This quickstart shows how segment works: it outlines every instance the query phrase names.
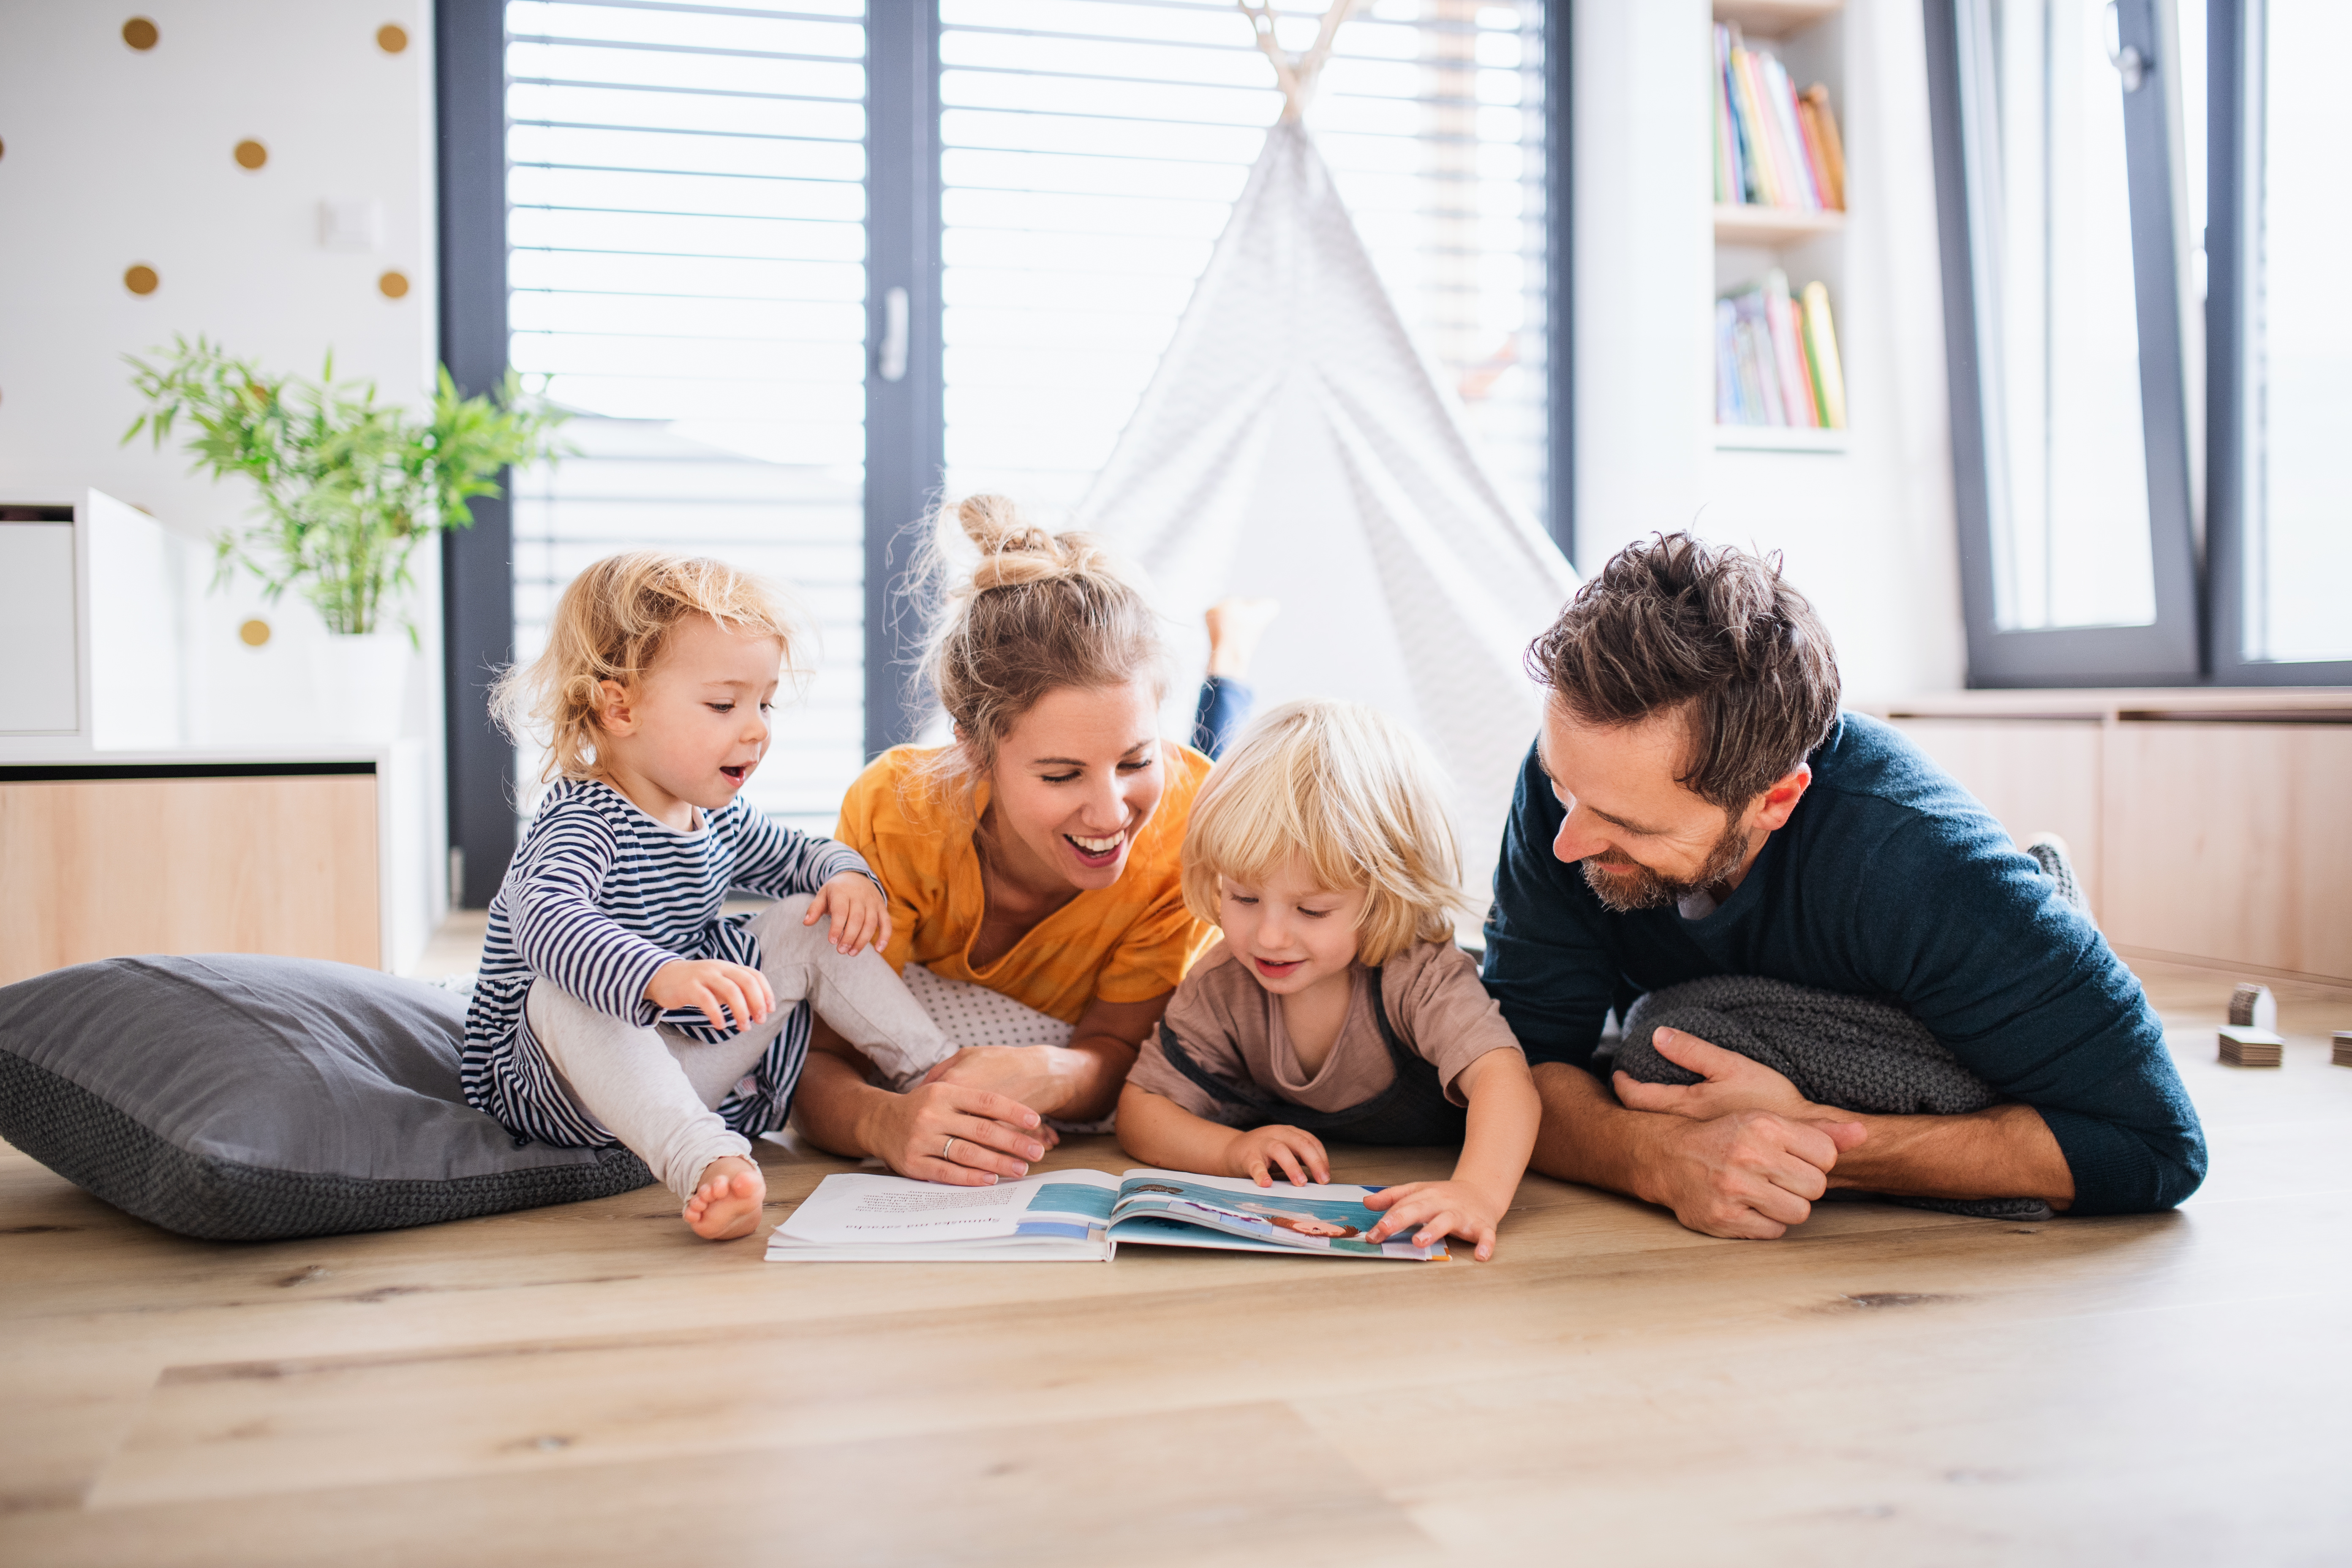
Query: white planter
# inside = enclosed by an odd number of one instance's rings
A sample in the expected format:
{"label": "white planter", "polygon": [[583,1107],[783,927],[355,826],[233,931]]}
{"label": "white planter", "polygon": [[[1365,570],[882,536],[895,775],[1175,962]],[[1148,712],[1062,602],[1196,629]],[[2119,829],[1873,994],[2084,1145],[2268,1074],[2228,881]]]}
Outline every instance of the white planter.
{"label": "white planter", "polygon": [[404,631],[381,631],[359,635],[330,635],[317,673],[318,710],[326,737],[336,741],[369,744],[386,744],[399,736],[405,710],[406,684],[415,651]]}

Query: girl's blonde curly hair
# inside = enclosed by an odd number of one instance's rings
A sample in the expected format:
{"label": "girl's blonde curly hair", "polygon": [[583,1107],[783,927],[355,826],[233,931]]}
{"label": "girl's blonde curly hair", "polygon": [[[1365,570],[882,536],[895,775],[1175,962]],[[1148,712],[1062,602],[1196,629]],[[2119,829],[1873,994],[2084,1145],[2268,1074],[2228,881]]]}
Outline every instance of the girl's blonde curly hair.
{"label": "girl's blonde curly hair", "polygon": [[720,561],[648,550],[615,554],[594,563],[572,579],[559,599],[543,651],[530,663],[503,670],[491,690],[490,712],[501,729],[517,741],[544,736],[548,750],[540,782],[594,777],[602,681],[634,684],[655,666],[675,627],[693,616],[706,616],[730,631],[777,639],[780,667],[797,670],[796,653],[806,637],[791,602],[772,584]]}

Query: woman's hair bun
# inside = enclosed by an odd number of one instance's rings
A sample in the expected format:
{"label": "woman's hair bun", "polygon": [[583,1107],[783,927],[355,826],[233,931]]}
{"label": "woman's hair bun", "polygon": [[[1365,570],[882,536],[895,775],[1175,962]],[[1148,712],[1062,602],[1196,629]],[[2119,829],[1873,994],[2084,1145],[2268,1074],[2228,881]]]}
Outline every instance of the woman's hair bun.
{"label": "woman's hair bun", "polygon": [[1163,684],[1158,625],[1139,586],[1100,540],[1083,531],[1053,532],[1028,521],[1011,499],[997,495],[980,495],[938,505],[928,519],[910,591],[930,601],[923,664],[930,690],[953,722],[962,744],[943,751],[933,772],[971,779],[993,767],[996,745],[1013,723],[1054,689],[1106,689],[1143,676]]}
{"label": "woman's hair bun", "polygon": [[986,557],[1006,552],[1053,552],[1055,540],[1046,531],[1027,521],[1016,502],[1005,496],[982,494],[965,498],[955,506],[956,520],[966,536]]}
{"label": "woman's hair bun", "polygon": [[1027,521],[1013,500],[999,495],[979,495],[964,499],[952,508],[955,522],[981,553],[971,578],[970,591],[974,593],[1097,573],[1118,574],[1108,554],[1092,536],[1076,532],[1055,534]]}

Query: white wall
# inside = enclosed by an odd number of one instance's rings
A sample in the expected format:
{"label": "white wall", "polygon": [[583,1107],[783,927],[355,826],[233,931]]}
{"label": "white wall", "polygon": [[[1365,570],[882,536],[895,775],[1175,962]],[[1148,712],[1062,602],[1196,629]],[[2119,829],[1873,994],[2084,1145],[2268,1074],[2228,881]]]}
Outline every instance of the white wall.
{"label": "white wall", "polygon": [[1844,58],[1826,68],[1849,157],[1849,227],[1840,253],[1790,258],[1792,282],[1820,273],[1832,283],[1851,410],[1849,450],[1836,455],[1715,451],[1711,305],[1717,284],[1710,229],[1709,9],[1706,0],[1580,0],[1574,9],[1579,568],[1590,573],[1629,540],[1687,526],[1713,540],[1784,552],[1789,577],[1820,607],[1835,640],[1850,702],[1963,685],[1965,655],[1953,514],[1937,231],[1921,16],[1916,0],[1850,0],[1842,24]]}
{"label": "white wall", "polygon": [[[0,0],[0,500],[79,500],[91,487],[133,503],[194,542],[249,521],[250,489],[192,475],[179,445],[119,440],[141,408],[122,357],[201,333],[273,372],[317,375],[331,348],[339,377],[375,382],[383,398],[415,405],[429,387],[436,355],[431,8],[421,0],[130,0],[117,7],[73,0]],[[185,692],[184,742],[205,748],[304,744],[325,728],[311,676],[327,633],[294,595],[267,605],[249,577],[214,591],[199,569],[185,583],[184,668],[159,683]],[[403,732],[428,747],[428,777],[441,776],[437,556],[428,548],[417,559],[418,590],[404,607],[424,644],[410,670]],[[322,247],[320,205],[328,199],[380,203],[382,241],[372,255]],[[418,840],[438,862],[443,802],[427,789]],[[150,17],[161,34],[153,48],[134,51],[121,35],[131,16]],[[123,275],[135,263],[153,268],[161,285],[143,298],[129,291]],[[274,630],[265,647],[247,647],[236,630],[256,615]],[[262,169],[241,169],[232,150],[248,137],[268,150]],[[387,22],[406,29],[406,48],[387,54],[376,37]],[[389,269],[408,279],[405,297],[387,299],[377,281]]]}
{"label": "white wall", "polygon": [[[248,503],[241,488],[188,476],[183,456],[117,441],[140,407],[121,356],[201,331],[273,369],[315,374],[331,347],[341,375],[375,381],[387,397],[411,401],[428,385],[436,349],[433,255],[431,51],[425,8],[415,0],[140,0],[116,7],[40,0],[0,0],[0,202],[8,235],[0,267],[0,485],[71,494],[91,485],[143,507],[172,526],[199,535],[240,521]],[[377,255],[329,252],[319,243],[319,203],[349,196],[382,202],[384,237]],[[143,53],[126,46],[120,28],[133,13],[153,18],[161,41]],[[124,288],[123,271],[136,262],[154,268],[161,286],[143,299]],[[268,164],[249,173],[233,160],[235,144],[250,137],[268,147]],[[409,31],[406,50],[388,56],[374,38],[386,21]],[[413,285],[405,299],[386,300],[377,277],[396,268]]]}
{"label": "white wall", "polygon": [[[414,404],[429,385],[436,352],[429,6],[409,0],[148,0],[115,8],[42,0],[0,0],[0,205],[9,241],[0,247],[0,500],[75,500],[92,487],[140,506],[174,531],[201,541],[250,520],[250,488],[194,475],[176,438],[158,452],[144,436],[126,447],[120,437],[142,409],[121,357],[202,333],[272,371],[317,375],[331,348],[339,377],[374,382],[385,399]],[[297,686],[324,629],[293,596],[266,607],[248,579],[203,598],[191,658],[192,742],[234,745],[284,735],[269,711]],[[383,242],[374,255],[330,251],[320,244],[319,205],[328,198],[380,202]],[[422,658],[410,681],[410,731],[438,737],[437,667]],[[437,649],[437,585],[428,559],[408,609],[428,650]],[[121,26],[133,14],[152,19],[161,40],[142,53],[123,42]],[[277,635],[260,650],[236,641],[234,628],[251,613],[268,620]],[[250,137],[269,152],[261,170],[239,168],[232,149]],[[122,279],[134,263],[152,268],[161,285],[142,298]],[[407,48],[387,55],[375,39],[385,22],[407,29]],[[388,269],[409,279],[406,297],[387,300],[376,281]]]}

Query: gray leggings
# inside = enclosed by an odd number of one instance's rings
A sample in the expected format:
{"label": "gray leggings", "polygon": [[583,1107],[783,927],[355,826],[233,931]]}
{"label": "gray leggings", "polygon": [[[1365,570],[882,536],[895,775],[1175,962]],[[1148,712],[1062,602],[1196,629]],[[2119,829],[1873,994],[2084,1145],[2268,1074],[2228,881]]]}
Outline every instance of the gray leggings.
{"label": "gray leggings", "polygon": [[752,919],[746,928],[761,945],[761,970],[775,994],[775,1007],[765,1020],[719,1042],[706,1043],[667,1027],[640,1027],[591,1007],[549,980],[533,983],[524,1004],[530,1028],[576,1106],[597,1120],[685,1202],[712,1162],[728,1155],[748,1156],[751,1145],[721,1120],[714,1109],[750,1073],[799,1005],[809,1004],[827,1024],[893,1077],[930,1065],[947,1053],[940,1031],[878,953],[869,947],[845,958],[825,936],[831,921],[803,925],[810,897],[803,896],[782,900]]}

